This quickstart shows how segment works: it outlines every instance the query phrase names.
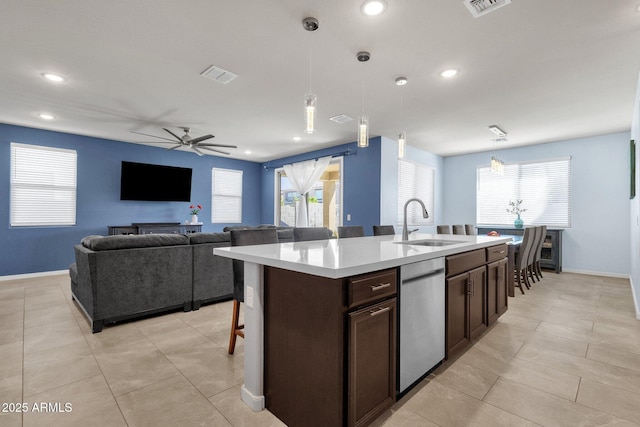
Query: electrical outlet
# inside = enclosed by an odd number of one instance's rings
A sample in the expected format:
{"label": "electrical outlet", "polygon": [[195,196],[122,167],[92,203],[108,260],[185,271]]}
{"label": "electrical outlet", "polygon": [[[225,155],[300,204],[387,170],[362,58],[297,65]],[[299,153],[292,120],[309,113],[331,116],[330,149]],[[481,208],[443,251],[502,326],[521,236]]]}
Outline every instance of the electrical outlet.
{"label": "electrical outlet", "polygon": [[347,214],[346,219],[347,217],[347,221],[351,221],[351,215],[349,214]]}
{"label": "electrical outlet", "polygon": [[245,303],[248,308],[253,308],[253,302],[254,296],[253,287],[249,286],[247,286],[247,290],[245,298]]}

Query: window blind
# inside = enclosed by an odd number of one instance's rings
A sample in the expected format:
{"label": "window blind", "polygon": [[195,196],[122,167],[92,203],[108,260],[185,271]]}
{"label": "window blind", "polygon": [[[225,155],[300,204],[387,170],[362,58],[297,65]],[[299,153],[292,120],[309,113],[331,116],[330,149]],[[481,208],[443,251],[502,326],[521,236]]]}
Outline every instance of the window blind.
{"label": "window blind", "polygon": [[517,215],[507,212],[510,201],[522,200],[521,206],[527,210],[520,215],[526,225],[545,225],[555,227],[571,227],[571,187],[570,183],[571,167],[570,157],[550,160],[511,164],[505,164],[503,177],[491,172],[489,167],[477,168],[477,211],[476,220],[478,225],[512,225]]}
{"label": "window blind", "polygon": [[408,225],[413,226],[434,225],[434,177],[435,173],[434,169],[423,164],[405,160],[398,160],[398,182],[397,225],[403,225],[404,206],[407,200],[414,198],[418,198],[423,201],[429,214],[429,219],[423,218],[421,206],[417,203],[413,203],[409,204],[407,212],[407,221]]}
{"label": "window blind", "polygon": [[238,170],[212,168],[212,223],[242,223],[242,182],[243,172]]}
{"label": "window blind", "polygon": [[76,225],[76,191],[77,155],[75,150],[63,149],[25,144],[11,143],[10,215],[10,226],[51,226]]}

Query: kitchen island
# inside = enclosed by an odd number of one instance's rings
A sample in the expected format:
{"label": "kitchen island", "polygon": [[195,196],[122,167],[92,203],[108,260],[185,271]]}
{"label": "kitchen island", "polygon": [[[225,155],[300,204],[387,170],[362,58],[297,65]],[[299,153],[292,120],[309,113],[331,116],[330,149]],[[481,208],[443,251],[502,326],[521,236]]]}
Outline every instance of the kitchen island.
{"label": "kitchen island", "polygon": [[[479,236],[412,234],[408,242],[401,242],[401,236],[383,236],[221,248],[213,249],[216,255],[245,261],[245,331],[244,380],[241,395],[244,402],[257,411],[267,408],[289,425],[367,425],[395,400],[396,380],[396,322],[398,318],[396,300],[397,279],[402,266],[436,259],[502,244],[511,238]],[[391,401],[384,394],[367,395],[366,390],[390,388]],[[363,358],[369,351],[378,352],[378,357]],[[374,319],[376,323],[364,322],[365,318]],[[383,381],[377,377],[388,374]],[[371,364],[364,370],[363,363]]]}

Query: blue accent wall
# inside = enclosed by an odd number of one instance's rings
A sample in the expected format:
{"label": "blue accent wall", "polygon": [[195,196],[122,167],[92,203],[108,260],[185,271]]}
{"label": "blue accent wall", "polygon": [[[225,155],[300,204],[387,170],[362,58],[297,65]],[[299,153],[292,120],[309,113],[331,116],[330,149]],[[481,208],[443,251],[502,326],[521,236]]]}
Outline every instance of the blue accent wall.
{"label": "blue accent wall", "polygon": [[[262,223],[274,224],[274,170],[284,165],[336,154],[350,150],[353,154],[344,156],[343,184],[343,225],[363,225],[366,235],[372,235],[372,225],[379,224],[380,212],[381,139],[380,137],[371,138],[367,148],[358,149],[355,142],[271,161],[263,164],[262,179]],[[347,222],[347,215],[351,215],[351,220]]]}
{"label": "blue accent wall", "polygon": [[[0,276],[49,271],[65,270],[74,260],[73,246],[86,235],[95,234],[106,235],[108,225],[127,225],[133,222],[183,222],[190,218],[189,202],[160,202],[120,201],[120,169],[122,160],[193,168],[191,202],[204,207],[199,214],[199,221],[203,223],[203,232],[221,231],[226,224],[211,224],[211,169],[214,167],[243,170],[243,224],[257,224],[261,217],[260,189],[261,185],[261,165],[256,163],[213,156],[198,157],[194,152],[170,151],[160,148],[10,125],[0,124],[0,200],[4,201],[0,206]],[[77,198],[76,225],[60,227],[10,227],[9,209],[10,191],[10,142],[72,149],[77,151]]]}
{"label": "blue accent wall", "polygon": [[[498,156],[508,163],[550,159],[571,156],[571,227],[563,230],[563,270],[584,273],[621,275],[626,278],[630,271],[630,253],[629,164],[629,132],[618,133],[549,143],[497,151]],[[486,152],[444,158],[445,217],[446,223],[453,224],[475,223],[476,207],[476,168],[480,166],[488,167],[491,154]]]}

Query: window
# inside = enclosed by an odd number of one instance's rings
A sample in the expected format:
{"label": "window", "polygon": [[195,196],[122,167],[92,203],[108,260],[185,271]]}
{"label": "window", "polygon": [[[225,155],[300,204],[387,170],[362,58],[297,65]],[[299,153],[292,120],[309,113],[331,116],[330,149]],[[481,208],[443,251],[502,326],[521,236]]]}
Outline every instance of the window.
{"label": "window", "polygon": [[512,226],[516,216],[506,211],[510,201],[522,200],[522,207],[527,210],[520,215],[526,225],[534,225],[538,224],[556,227],[569,227],[571,215],[570,158],[563,158],[550,160],[505,165],[503,176],[491,172],[489,167],[477,168],[477,209],[476,220],[478,225],[508,225]]}
{"label": "window", "polygon": [[[341,193],[343,158],[337,157],[332,159],[326,170],[308,194],[308,213],[309,227],[326,227],[334,231],[341,225],[342,212]],[[283,226],[295,226],[297,202],[301,196],[292,186],[283,169],[279,168],[275,172],[275,197],[274,204],[275,210],[274,215],[276,224]]]}
{"label": "window", "polygon": [[242,223],[242,181],[243,171],[235,170],[212,168],[212,223]]}
{"label": "window", "polygon": [[11,143],[11,155],[10,226],[52,226],[75,225],[76,221],[76,181],[77,155],[75,150],[63,149],[15,143]]}
{"label": "window", "polygon": [[405,202],[412,198],[417,198],[423,201],[429,215],[428,219],[423,218],[421,206],[417,203],[410,203],[407,209],[407,224],[414,226],[434,225],[434,178],[435,172],[433,168],[422,164],[405,160],[398,160],[398,209],[397,211],[398,225],[403,225],[404,209]]}

